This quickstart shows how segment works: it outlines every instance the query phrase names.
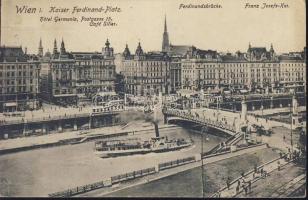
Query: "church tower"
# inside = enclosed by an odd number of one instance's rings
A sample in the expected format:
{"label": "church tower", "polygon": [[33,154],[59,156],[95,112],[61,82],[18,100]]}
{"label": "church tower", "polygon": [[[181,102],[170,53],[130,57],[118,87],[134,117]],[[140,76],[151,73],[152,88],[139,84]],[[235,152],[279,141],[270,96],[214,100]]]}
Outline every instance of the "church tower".
{"label": "church tower", "polygon": [[43,50],[42,41],[40,37],[38,52],[38,56],[41,57],[43,57]]}
{"label": "church tower", "polygon": [[57,47],[57,43],[55,38],[54,42],[53,55],[57,54],[58,52]]}
{"label": "church tower", "polygon": [[162,50],[164,52],[168,52],[169,50],[169,38],[167,30],[167,26],[166,17],[165,15],[164,31],[163,35]]}
{"label": "church tower", "polygon": [[63,39],[62,39],[60,51],[61,54],[65,54],[66,52],[65,45]]}

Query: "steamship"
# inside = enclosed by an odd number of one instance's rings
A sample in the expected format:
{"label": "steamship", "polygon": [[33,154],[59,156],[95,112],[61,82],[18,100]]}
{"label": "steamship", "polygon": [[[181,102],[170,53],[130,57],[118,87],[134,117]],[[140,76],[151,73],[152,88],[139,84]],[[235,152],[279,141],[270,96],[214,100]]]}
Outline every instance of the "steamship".
{"label": "steamship", "polygon": [[165,152],[177,150],[191,146],[194,142],[192,140],[188,140],[181,138],[169,140],[167,136],[163,137],[159,137],[158,127],[156,123],[154,123],[155,127],[156,136],[147,141],[143,141],[139,138],[131,138],[122,140],[118,140],[100,141],[95,142],[95,154],[100,157],[103,158],[122,156],[137,154],[144,154],[152,152],[158,153],[161,152]]}

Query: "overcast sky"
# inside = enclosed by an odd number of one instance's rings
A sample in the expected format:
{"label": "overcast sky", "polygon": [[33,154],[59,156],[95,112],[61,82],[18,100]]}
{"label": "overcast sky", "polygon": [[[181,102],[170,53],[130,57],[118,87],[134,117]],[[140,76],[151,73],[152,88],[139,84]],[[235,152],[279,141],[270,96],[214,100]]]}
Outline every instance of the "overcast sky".
{"label": "overcast sky", "polygon": [[[56,38],[59,46],[62,36],[68,51],[100,51],[108,37],[116,52],[123,52],[126,42],[133,53],[135,51],[139,39],[144,51],[161,50],[164,19],[166,13],[169,37],[172,44],[179,45],[194,45],[202,49],[211,49],[225,52],[246,51],[250,41],[253,46],[269,48],[272,42],[276,52],[301,51],[305,44],[305,0],[260,0],[215,0],[196,0],[192,1],[182,0],[115,0],[111,1],[99,0],[69,0],[65,1],[59,0],[2,0],[2,45],[15,45],[27,47],[29,53],[37,53],[39,39],[42,38],[44,53],[48,49],[52,51],[54,38]],[[108,5],[121,7],[122,12],[109,14],[117,23],[117,27],[91,27],[86,23],[40,23],[40,16],[78,17],[82,16],[105,17],[106,15],[98,13],[91,14],[87,13],[75,14],[49,14],[49,6],[66,7],[71,9],[75,6],[84,7],[84,6],[93,7],[108,6]],[[290,8],[280,9],[244,9],[246,2],[252,4],[275,3],[283,3],[288,4]],[[222,9],[178,9],[181,3],[186,4],[196,4],[217,3],[221,5]],[[42,13],[28,14],[16,14],[16,5],[42,8]]]}

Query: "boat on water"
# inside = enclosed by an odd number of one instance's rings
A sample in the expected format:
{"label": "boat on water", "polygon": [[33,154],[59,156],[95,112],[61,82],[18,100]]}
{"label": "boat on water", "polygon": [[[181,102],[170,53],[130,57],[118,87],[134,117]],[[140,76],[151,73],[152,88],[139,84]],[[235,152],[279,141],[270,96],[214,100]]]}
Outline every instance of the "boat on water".
{"label": "boat on water", "polygon": [[119,140],[99,141],[95,142],[95,154],[102,158],[114,157],[121,156],[137,154],[144,154],[152,152],[156,153],[177,150],[191,146],[194,143],[190,140],[180,139],[167,140],[169,139],[166,137],[154,137],[147,141],[143,141],[139,138],[132,138],[123,140]]}
{"label": "boat on water", "polygon": [[113,140],[103,140],[95,142],[95,154],[100,157],[103,158],[122,156],[137,154],[144,154],[153,152],[157,153],[161,152],[165,152],[177,150],[191,146],[193,143],[192,139],[186,140],[188,139],[178,138],[169,140],[167,136],[161,137],[159,136],[158,127],[156,123],[154,123],[155,127],[156,137],[154,137],[149,140],[143,141],[139,138],[133,138]]}

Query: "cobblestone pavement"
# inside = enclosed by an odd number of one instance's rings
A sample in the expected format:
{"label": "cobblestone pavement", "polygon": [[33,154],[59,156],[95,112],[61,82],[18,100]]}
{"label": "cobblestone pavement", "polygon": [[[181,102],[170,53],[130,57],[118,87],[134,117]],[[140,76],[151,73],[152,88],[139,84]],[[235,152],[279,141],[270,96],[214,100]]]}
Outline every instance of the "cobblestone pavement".
{"label": "cobblestone pavement", "polygon": [[[233,197],[240,192],[242,192],[246,186],[246,188],[249,188],[249,181],[251,184],[264,176],[259,173],[260,174],[257,174],[251,173],[239,179],[240,180],[240,184],[239,187],[237,187],[238,185],[238,181],[236,181],[231,184],[230,184],[229,188],[230,189],[226,188],[221,191],[220,192],[220,197]],[[272,163],[266,165],[262,168],[268,173],[270,173],[274,170],[278,168],[278,161],[279,161],[281,165],[285,165],[287,163],[284,159],[280,159]],[[266,178],[265,175],[264,178]],[[238,190],[236,189],[238,188]]]}
{"label": "cobblestone pavement", "polygon": [[261,179],[253,184],[251,191],[246,194],[242,192],[235,196],[237,197],[268,197],[275,198],[279,197],[281,198],[286,197],[292,192],[298,188],[306,182],[306,178],[305,170],[302,168],[297,166],[292,163],[283,166],[280,171],[276,170],[271,173],[270,176],[263,179]]}

